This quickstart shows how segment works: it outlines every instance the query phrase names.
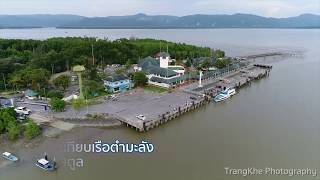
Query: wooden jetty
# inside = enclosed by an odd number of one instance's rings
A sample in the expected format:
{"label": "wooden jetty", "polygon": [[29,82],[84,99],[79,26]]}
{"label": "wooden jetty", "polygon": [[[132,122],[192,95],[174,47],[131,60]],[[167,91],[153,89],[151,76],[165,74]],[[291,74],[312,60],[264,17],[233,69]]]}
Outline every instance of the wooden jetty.
{"label": "wooden jetty", "polygon": [[270,69],[272,68],[272,65],[264,64],[254,64],[254,66],[263,68]]}
{"label": "wooden jetty", "polygon": [[270,53],[266,53],[251,55],[246,56],[242,56],[239,58],[250,59],[261,58],[273,56],[279,56],[286,55],[286,53],[282,52],[272,52]]}

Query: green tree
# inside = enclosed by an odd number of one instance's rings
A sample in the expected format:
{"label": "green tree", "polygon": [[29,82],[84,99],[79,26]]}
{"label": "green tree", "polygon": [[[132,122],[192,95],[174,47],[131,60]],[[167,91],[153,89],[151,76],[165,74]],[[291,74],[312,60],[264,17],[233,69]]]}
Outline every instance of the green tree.
{"label": "green tree", "polygon": [[[31,88],[40,92],[44,88],[48,89],[48,83],[49,75],[53,73],[57,73],[69,70],[74,66],[80,64],[85,66],[87,70],[96,69],[92,62],[92,53],[91,45],[94,44],[94,54],[96,63],[103,66],[107,64],[119,64],[124,65],[128,68],[130,64],[136,64],[138,59],[154,55],[159,52],[159,45],[161,41],[161,48],[165,50],[168,45],[170,55],[178,61],[189,58],[204,57],[208,56],[212,52],[210,48],[191,45],[183,43],[175,43],[162,40],[148,39],[120,39],[116,40],[89,38],[90,37],[68,37],[66,38],[52,38],[44,40],[26,40],[4,39],[0,39],[0,72],[4,74],[6,82],[9,82],[8,89],[14,88],[19,89]],[[216,57],[224,57],[224,52],[216,51]],[[88,73],[88,77],[92,80],[97,80],[96,78]]]}
{"label": "green tree", "polygon": [[20,130],[16,122],[10,121],[8,124],[7,128],[8,134],[8,138],[11,140],[15,140],[20,134]]}
{"label": "green tree", "polygon": [[10,79],[9,82],[16,90],[18,90],[25,85],[24,80],[23,82],[22,74],[18,73],[17,74],[13,74]]}
{"label": "green tree", "polygon": [[225,57],[225,52],[221,50],[217,49],[218,50],[213,51],[215,57],[217,58],[221,58]]}
{"label": "green tree", "polygon": [[29,88],[36,89],[40,90],[41,88],[46,87],[48,86],[49,72],[45,69],[41,69],[43,68],[36,69],[30,66],[27,66],[26,68],[12,74],[9,81],[10,83],[13,87],[22,88]]}
{"label": "green tree", "polygon": [[132,61],[130,59],[126,62],[125,67],[125,69],[130,69],[132,65]]}
{"label": "green tree", "polygon": [[190,59],[187,59],[186,64],[185,62],[186,67],[190,68],[192,64]]}
{"label": "green tree", "polygon": [[24,137],[26,137],[28,139],[32,139],[41,134],[41,129],[37,124],[30,120],[26,125],[24,133]]}
{"label": "green tree", "polygon": [[84,92],[86,99],[89,99],[94,97],[99,96],[105,92],[105,87],[101,84],[95,81],[91,80],[88,80],[84,82]]}
{"label": "green tree", "polygon": [[209,68],[212,64],[211,60],[209,59],[211,58],[207,58],[202,62],[201,67],[204,68]]}
{"label": "green tree", "polygon": [[3,133],[6,128],[3,121],[0,119],[0,134]]}
{"label": "green tree", "polygon": [[6,108],[4,109],[0,109],[0,133],[8,133],[8,137],[11,141],[12,140],[16,139],[19,135],[20,134],[20,130],[17,123],[15,116],[15,112],[13,108]]}
{"label": "green tree", "polygon": [[133,73],[133,79],[135,86],[145,86],[147,84],[148,80],[148,79],[144,73],[142,72],[137,72]]}
{"label": "green tree", "polygon": [[63,90],[67,89],[70,85],[71,84],[71,80],[70,80],[69,76],[65,75],[62,75],[60,76],[55,79],[54,80],[53,82],[55,86],[63,89]]}
{"label": "green tree", "polygon": [[41,69],[32,69],[31,66],[29,70],[28,68],[25,76],[30,82],[31,80],[31,85],[33,89],[38,89],[39,91],[42,87],[46,87],[48,84],[49,75],[49,71],[48,71],[45,69],[39,68]]}
{"label": "green tree", "polygon": [[0,117],[2,121],[6,131],[8,131],[9,124],[12,123],[10,122],[16,123],[15,114],[13,116],[10,112],[6,110],[2,112],[1,113]]}
{"label": "green tree", "polygon": [[3,113],[7,113],[8,116],[14,117],[16,113],[15,112],[14,108],[3,108],[5,109],[1,109],[0,114]]}
{"label": "green tree", "polygon": [[50,98],[55,98],[62,99],[63,98],[63,94],[61,92],[53,90],[51,90],[47,93],[47,97]]}
{"label": "green tree", "polygon": [[218,59],[215,63],[215,67],[219,68],[220,69],[224,68],[230,65],[231,64],[231,60],[228,58],[224,58],[222,59]]}
{"label": "green tree", "polygon": [[89,70],[88,68],[87,71],[88,79],[93,80],[98,80],[98,76],[97,69],[94,65],[92,68],[91,66]]}
{"label": "green tree", "polygon": [[52,98],[49,103],[50,103],[51,109],[56,112],[60,112],[64,111],[64,109],[66,105],[65,101],[62,100],[57,98]]}

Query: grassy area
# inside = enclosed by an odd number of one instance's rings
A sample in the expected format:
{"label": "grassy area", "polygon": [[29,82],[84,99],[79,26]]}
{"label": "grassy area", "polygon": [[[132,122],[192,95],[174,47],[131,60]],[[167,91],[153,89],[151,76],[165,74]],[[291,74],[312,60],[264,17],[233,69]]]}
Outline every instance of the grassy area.
{"label": "grassy area", "polygon": [[1,91],[0,89],[0,95],[4,95],[3,96],[15,94],[15,92],[13,91]]}
{"label": "grassy area", "polygon": [[157,93],[165,93],[169,92],[169,89],[162,87],[152,85],[148,85],[144,87],[144,90]]}

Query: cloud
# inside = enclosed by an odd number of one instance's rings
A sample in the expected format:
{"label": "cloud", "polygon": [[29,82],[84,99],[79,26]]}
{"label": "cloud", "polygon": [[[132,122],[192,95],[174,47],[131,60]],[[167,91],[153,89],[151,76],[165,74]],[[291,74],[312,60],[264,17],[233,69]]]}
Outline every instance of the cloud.
{"label": "cloud", "polygon": [[37,14],[41,13],[52,14],[76,14],[88,16],[99,16],[122,15],[127,15],[139,13],[156,14],[182,15],[195,14],[223,14],[246,13],[256,14],[265,16],[280,17],[292,16],[304,13],[320,13],[320,0],[0,0],[0,14]]}

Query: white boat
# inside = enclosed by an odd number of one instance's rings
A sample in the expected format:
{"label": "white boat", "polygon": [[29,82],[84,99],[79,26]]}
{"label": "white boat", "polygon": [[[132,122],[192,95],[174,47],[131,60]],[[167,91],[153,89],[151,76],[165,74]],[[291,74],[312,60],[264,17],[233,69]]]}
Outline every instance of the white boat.
{"label": "white boat", "polygon": [[56,170],[56,165],[55,161],[50,161],[44,158],[40,158],[42,159],[38,159],[36,162],[36,166],[37,166],[42,169],[46,171],[52,171]]}
{"label": "white boat", "polygon": [[216,102],[224,101],[225,100],[236,94],[236,92],[234,88],[231,88],[229,87],[224,90],[220,91],[218,95],[213,98],[215,99],[212,99]]}
{"label": "white boat", "polygon": [[7,159],[7,160],[15,162],[18,161],[18,158],[11,153],[9,152],[6,152],[2,153],[3,158]]}

